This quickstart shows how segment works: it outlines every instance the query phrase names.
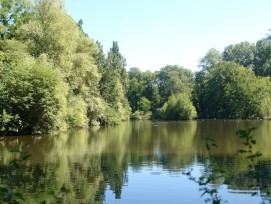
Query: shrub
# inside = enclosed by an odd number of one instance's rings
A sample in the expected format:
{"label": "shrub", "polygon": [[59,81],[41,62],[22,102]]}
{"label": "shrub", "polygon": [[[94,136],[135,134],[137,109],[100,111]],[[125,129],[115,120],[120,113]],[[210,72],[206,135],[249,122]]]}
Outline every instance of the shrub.
{"label": "shrub", "polygon": [[180,94],[176,95],[172,95],[168,100],[162,107],[157,110],[157,114],[160,119],[173,120],[189,120],[195,117],[196,117],[196,111],[194,106],[193,106],[189,96],[186,94]]}

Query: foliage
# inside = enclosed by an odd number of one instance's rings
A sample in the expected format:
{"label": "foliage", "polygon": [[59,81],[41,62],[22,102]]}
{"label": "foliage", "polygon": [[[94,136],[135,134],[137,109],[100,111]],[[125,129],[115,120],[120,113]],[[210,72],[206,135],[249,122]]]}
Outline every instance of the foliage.
{"label": "foliage", "polygon": [[225,48],[222,54],[224,62],[225,61],[231,61],[239,64],[247,68],[252,69],[253,69],[254,66],[253,61],[254,63],[255,53],[255,45],[248,42],[242,42],[235,45],[230,45]]}
{"label": "foliage", "polygon": [[140,111],[134,111],[136,112],[132,113],[130,118],[133,120],[147,120],[151,119],[152,113],[151,111],[146,112]]}
{"label": "foliage", "polygon": [[222,168],[217,168],[213,165],[214,159],[211,154],[213,149],[214,148],[218,148],[218,147],[215,140],[214,139],[211,135],[208,135],[204,138],[205,142],[205,147],[208,153],[207,160],[209,160],[208,164],[207,165],[202,172],[202,175],[197,178],[192,175],[192,169],[191,169],[184,173],[184,174],[188,176],[188,178],[196,183],[200,186],[200,191],[204,191],[203,192],[201,196],[202,197],[205,195],[209,196],[205,199],[206,203],[210,202],[213,204],[221,204],[223,200],[219,193],[218,189],[214,186],[211,184],[215,184],[217,180],[218,180],[224,177],[225,170]]}
{"label": "foliage", "polygon": [[200,117],[207,118],[252,118],[269,116],[270,112],[268,106],[270,99],[266,92],[271,93],[270,79],[258,79],[253,72],[240,66],[240,65],[230,62],[222,62],[215,66],[209,73],[198,78],[199,85],[197,87],[196,92],[197,104],[200,111]]}
{"label": "foliage", "polygon": [[235,133],[244,141],[242,142],[245,147],[245,149],[242,149],[238,151],[238,153],[245,154],[247,154],[247,159],[251,160],[252,162],[257,158],[258,158],[262,155],[258,150],[255,154],[252,149],[252,148],[256,143],[256,141],[251,133],[255,130],[257,129],[255,128],[250,128],[247,130],[239,130]]}
{"label": "foliage", "polygon": [[[118,121],[127,120],[130,115],[130,107],[127,99],[125,93],[126,93],[126,89],[128,85],[128,79],[125,67],[126,65],[125,60],[119,51],[118,43],[113,41],[113,45],[105,59],[101,47],[100,48],[99,54],[96,58],[99,69],[102,75],[100,83],[100,89],[101,95],[107,104],[105,108],[109,111],[104,115],[107,115],[109,120],[105,117],[103,122],[108,123],[106,122],[113,123],[118,123]],[[111,114],[117,114],[114,116]],[[116,118],[113,121],[112,118]]]}
{"label": "foliage", "polygon": [[[270,37],[259,40],[255,45],[247,42],[227,46],[222,54],[214,48],[210,49],[198,63],[202,70],[194,74],[189,70],[177,65],[168,65],[155,72],[142,72],[137,68],[131,68],[129,72],[126,71],[126,60],[120,52],[118,42],[113,41],[112,47],[105,55],[101,43],[90,38],[83,30],[83,20],[76,22],[65,12],[63,0],[0,0],[0,130],[1,134],[23,134],[46,133],[56,130],[64,130],[75,127],[83,127],[96,124],[117,124],[121,121],[127,120],[132,112],[134,117],[142,117],[141,113],[149,115],[149,111],[160,118],[177,120],[190,119],[196,116],[195,107],[200,117],[209,118],[269,118],[271,114],[271,84],[268,76],[271,76]],[[190,103],[192,98],[194,106]]]}
{"label": "foliage", "polygon": [[64,130],[67,128],[65,121],[67,86],[63,81],[60,73],[52,67],[54,66],[46,60],[46,56],[35,59],[29,56],[25,56],[24,59],[15,60],[9,63],[4,63],[4,66],[0,69],[1,74],[0,85],[1,83],[0,94],[0,109],[3,114],[0,119],[1,129],[1,134],[22,134],[45,133],[52,130]]}
{"label": "foliage", "polygon": [[0,40],[14,38],[16,35],[16,31],[20,25],[21,25],[27,21],[29,17],[29,6],[27,1],[25,0],[0,0]]}
{"label": "foliage", "polygon": [[[69,127],[85,127],[92,123],[115,123],[119,121],[128,119],[130,112],[129,104],[125,95],[128,87],[128,77],[125,69],[126,63],[119,51],[117,42],[113,42],[113,46],[106,58],[103,54],[101,44],[97,44],[85,34],[82,28],[83,21],[76,22],[65,12],[63,2],[59,0],[40,0],[34,1],[14,0],[10,1],[2,0],[0,6],[0,70],[1,74],[0,87],[1,96],[0,107],[0,126],[1,134],[24,134],[45,133],[55,130],[65,130]],[[117,119],[112,120],[112,113]]]}
{"label": "foliage", "polygon": [[131,70],[128,72],[129,80],[129,85],[127,93],[127,97],[131,107],[133,113],[134,112],[139,110],[140,111],[145,111],[142,108],[140,101],[144,98],[151,102],[151,106],[147,111],[151,109],[153,111],[155,111],[160,105],[160,97],[156,77],[157,79],[157,73],[149,72],[151,71],[142,72],[137,68],[134,67],[129,69]]}
{"label": "foliage", "polygon": [[67,122],[68,120],[69,127],[87,127],[89,123],[89,120],[87,116],[87,106],[86,102],[82,99],[78,97],[72,96],[71,97],[70,95],[68,105],[69,103],[68,109]]}
{"label": "foliage", "polygon": [[183,93],[184,94],[172,95],[169,99],[162,107],[157,110],[158,114],[157,112],[159,118],[169,120],[188,120],[192,119],[196,117],[196,111],[194,106],[193,106],[189,96],[188,95]]}
{"label": "foliage", "polygon": [[141,97],[140,100],[139,105],[140,103],[139,107],[140,105],[140,110],[141,110],[145,113],[149,111],[151,108],[151,101],[150,101],[146,98],[145,97]]}
{"label": "foliage", "polygon": [[159,90],[159,94],[161,97],[161,104],[163,104],[168,100],[171,95],[176,94],[183,93],[190,94],[192,90],[193,86],[193,75],[191,71],[182,67],[180,67],[176,65],[168,65],[160,70],[157,76],[157,82]]}
{"label": "foliage", "polygon": [[255,54],[254,65],[253,70],[257,76],[271,76],[271,42],[269,38],[264,38],[264,39],[257,41],[256,46]]}
{"label": "foliage", "polygon": [[199,63],[199,67],[201,67],[203,71],[208,71],[213,67],[220,62],[221,62],[222,58],[221,53],[217,50],[215,48],[211,48],[205,55],[204,57],[200,59]]}

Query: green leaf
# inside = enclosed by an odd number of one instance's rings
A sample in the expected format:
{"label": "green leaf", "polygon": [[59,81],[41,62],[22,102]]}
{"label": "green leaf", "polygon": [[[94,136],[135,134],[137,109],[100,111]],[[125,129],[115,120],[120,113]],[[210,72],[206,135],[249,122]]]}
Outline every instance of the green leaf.
{"label": "green leaf", "polygon": [[0,192],[5,193],[9,192],[8,191],[8,188],[0,187]]}
{"label": "green leaf", "polygon": [[32,156],[28,153],[23,153],[21,158],[22,158],[23,161],[30,159],[28,158]]}

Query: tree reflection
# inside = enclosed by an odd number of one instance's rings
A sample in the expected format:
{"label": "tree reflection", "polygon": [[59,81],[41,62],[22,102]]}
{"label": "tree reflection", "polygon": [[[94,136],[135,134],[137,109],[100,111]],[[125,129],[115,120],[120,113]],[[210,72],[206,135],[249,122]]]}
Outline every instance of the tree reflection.
{"label": "tree reflection", "polygon": [[[271,184],[270,153],[269,139],[266,135],[270,128],[270,124],[262,123],[263,128],[259,128],[255,134],[259,133],[263,135],[255,147],[260,147],[263,154],[261,161],[255,165],[255,173],[253,177],[249,169],[250,163],[241,155],[235,154],[240,147],[241,141],[234,134],[234,129],[246,127],[246,122],[237,124],[233,123],[225,127],[222,121],[214,125],[209,122],[173,122],[169,123],[144,121],[146,122],[130,122],[114,127],[104,127],[97,130],[80,130],[72,131],[68,134],[62,134],[53,136],[35,137],[6,138],[0,142],[0,172],[6,171],[8,162],[12,157],[8,150],[22,143],[31,143],[31,146],[26,149],[32,156],[22,170],[23,174],[31,177],[31,183],[26,183],[18,189],[26,198],[25,203],[39,203],[45,201],[49,203],[87,203],[100,204],[105,200],[106,191],[109,189],[114,193],[116,200],[121,198],[124,185],[129,184],[129,167],[134,171],[141,171],[144,166],[159,166],[168,171],[174,171],[183,172],[196,163],[202,167],[202,173],[206,173],[214,178],[210,183],[215,189],[225,184],[233,191],[244,190],[250,192],[259,191],[263,197],[268,198]],[[220,148],[213,150],[209,157],[201,136],[211,130]],[[217,169],[224,169],[223,174]]]}

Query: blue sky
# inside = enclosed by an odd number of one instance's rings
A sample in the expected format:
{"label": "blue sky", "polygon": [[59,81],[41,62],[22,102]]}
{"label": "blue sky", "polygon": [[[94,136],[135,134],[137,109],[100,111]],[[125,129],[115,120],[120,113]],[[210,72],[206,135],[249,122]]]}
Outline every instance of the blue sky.
{"label": "blue sky", "polygon": [[65,4],[67,12],[76,22],[81,18],[84,22],[83,27],[85,31],[92,38],[101,42],[106,53],[111,46],[113,41],[118,41],[121,53],[127,59],[127,70],[131,67],[139,67],[142,71],[149,70],[158,70],[168,64],[176,64],[193,70],[197,70],[198,60],[211,48],[215,48],[221,51],[228,45],[238,43],[242,41],[247,41],[254,43],[265,36],[271,27],[271,0],[160,0],[65,0]]}

